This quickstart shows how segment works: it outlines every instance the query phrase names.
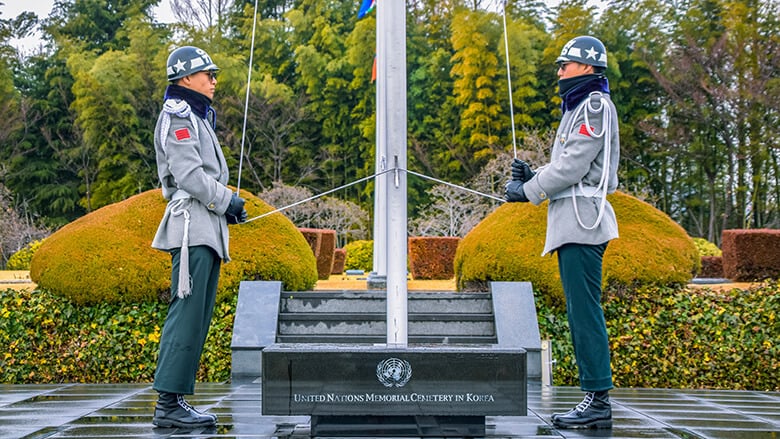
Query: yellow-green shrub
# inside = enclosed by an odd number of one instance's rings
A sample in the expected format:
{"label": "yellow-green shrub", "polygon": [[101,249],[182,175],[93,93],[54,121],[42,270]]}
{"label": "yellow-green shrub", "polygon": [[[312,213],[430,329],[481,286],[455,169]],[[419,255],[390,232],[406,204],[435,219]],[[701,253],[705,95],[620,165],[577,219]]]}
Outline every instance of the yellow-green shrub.
{"label": "yellow-green shrub", "polygon": [[[65,226],[47,238],[33,257],[30,271],[31,279],[41,287],[81,304],[104,302],[139,302],[158,297],[169,298],[171,261],[169,254],[151,248],[151,242],[167,204],[159,190],[151,190],[95,211]],[[279,213],[249,223],[230,226],[230,254],[232,261],[222,266],[218,290],[218,301],[235,294],[241,280],[281,280],[286,290],[310,290],[317,281],[316,261],[301,234],[287,218]],[[252,194],[243,192],[248,213],[251,218],[274,209]]]}
{"label": "yellow-green shrub", "polygon": [[36,240],[29,243],[10,257],[6,265],[6,270],[29,270],[31,261],[34,254],[40,247],[42,244],[43,240]]}
{"label": "yellow-green shrub", "polygon": [[[487,290],[488,281],[530,281],[554,306],[563,304],[563,295],[555,256],[540,257],[545,241],[547,205],[535,206],[528,203],[506,203],[498,208],[475,227],[461,242],[456,253],[455,268],[457,285],[460,290]],[[618,286],[647,285],[675,285],[687,283],[700,266],[700,257],[692,240],[683,229],[666,215],[650,205],[624,193],[614,193],[608,198],[617,215],[620,237],[610,243],[604,257],[603,270],[604,283]]]}
{"label": "yellow-green shrub", "polygon": [[373,241],[369,240],[358,240],[345,244],[344,249],[346,252],[345,269],[350,270],[362,270],[367,273],[373,270]]}
{"label": "yellow-green shrub", "polygon": [[699,252],[700,256],[722,256],[722,250],[712,243],[703,238],[699,238],[695,237],[693,240]]}

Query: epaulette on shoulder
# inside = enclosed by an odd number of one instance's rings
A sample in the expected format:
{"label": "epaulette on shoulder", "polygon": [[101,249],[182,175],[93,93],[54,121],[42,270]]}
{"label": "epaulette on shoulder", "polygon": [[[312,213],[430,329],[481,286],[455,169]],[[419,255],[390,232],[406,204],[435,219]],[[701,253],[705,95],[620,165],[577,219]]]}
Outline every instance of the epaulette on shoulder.
{"label": "epaulette on shoulder", "polygon": [[169,114],[177,116],[183,118],[187,118],[190,116],[191,110],[190,106],[186,100],[173,99],[172,98],[165,100],[163,107],[163,111]]}
{"label": "epaulette on shoulder", "polygon": [[589,103],[586,109],[591,113],[600,113],[603,109],[603,104],[602,100],[604,96],[603,92],[598,91],[590,92],[589,99]]}

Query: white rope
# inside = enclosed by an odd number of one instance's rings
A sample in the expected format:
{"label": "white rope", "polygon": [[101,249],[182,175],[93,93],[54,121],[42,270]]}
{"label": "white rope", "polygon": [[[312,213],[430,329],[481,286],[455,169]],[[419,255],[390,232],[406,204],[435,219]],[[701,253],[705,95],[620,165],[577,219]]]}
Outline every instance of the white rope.
{"label": "white rope", "polygon": [[512,141],[514,158],[517,158],[517,147],[515,126],[513,104],[512,88],[509,55],[508,37],[506,17],[506,7],[509,0],[505,0],[504,3],[503,18],[505,53],[508,88],[509,101],[510,117],[510,121],[512,133]]}
{"label": "white rope", "polygon": [[351,186],[390,172],[404,172],[433,181],[468,192],[495,200],[503,203],[507,201],[492,195],[483,193],[461,186],[428,176],[406,169],[402,169],[394,167],[366,177],[327,191],[274,210],[252,218],[244,222],[246,223],[251,222],[256,220],[285,210],[332,193]]}
{"label": "white rope", "polygon": [[[173,217],[180,216],[184,216],[184,223],[182,240],[179,263],[179,279],[176,295],[181,299],[191,295],[191,279],[189,271],[189,253],[188,249],[190,218],[189,204],[185,205],[190,197],[187,193],[179,189],[172,197],[170,202],[171,206],[171,214]],[[179,101],[172,99],[167,99],[163,106],[163,114],[161,122],[160,140],[163,151],[166,151],[166,144],[168,133],[170,126],[170,115],[173,114],[182,118],[189,118],[192,122],[195,133],[195,138],[198,138],[198,123],[188,103],[184,100]]]}
{"label": "white rope", "polygon": [[[603,96],[599,99],[601,105],[599,109],[594,108],[591,104],[591,96],[598,92],[593,92],[582,104],[578,106],[572,118],[572,124],[569,129],[569,135],[572,132],[574,123],[582,110],[586,108],[584,116],[586,130],[591,137],[598,138],[605,137],[604,144],[604,157],[599,185],[593,191],[592,195],[587,195],[584,190],[582,181],[571,187],[571,196],[576,218],[580,226],[587,230],[592,230],[599,226],[605,212],[608,187],[611,147],[611,121],[609,108],[606,100]],[[601,199],[597,217],[593,225],[587,226],[583,223],[578,210],[576,195],[577,187],[584,196],[591,198],[599,195]],[[589,122],[589,112],[596,114],[602,112],[602,129],[600,133],[596,134]]]}
{"label": "white rope", "polygon": [[255,0],[253,12],[253,24],[251,36],[250,50],[250,54],[248,66],[248,75],[246,86],[246,92],[244,116],[242,131],[240,152],[239,167],[237,179],[237,187],[236,194],[238,195],[240,191],[242,166],[243,162],[248,114],[248,110],[250,94],[251,74],[252,74],[253,58],[255,39],[256,29],[258,0]]}
{"label": "white rope", "polygon": [[310,201],[351,186],[384,174],[392,171],[396,168],[391,168],[380,172],[357,180],[327,191],[282,207],[247,220],[243,223],[248,223],[253,221],[288,209],[304,203]]}
{"label": "white rope", "polygon": [[484,197],[492,199],[503,203],[507,200],[488,194],[484,193],[471,189],[451,183],[432,177],[427,176],[407,169],[408,170],[403,170],[410,174],[442,184],[465,191],[474,194]]}

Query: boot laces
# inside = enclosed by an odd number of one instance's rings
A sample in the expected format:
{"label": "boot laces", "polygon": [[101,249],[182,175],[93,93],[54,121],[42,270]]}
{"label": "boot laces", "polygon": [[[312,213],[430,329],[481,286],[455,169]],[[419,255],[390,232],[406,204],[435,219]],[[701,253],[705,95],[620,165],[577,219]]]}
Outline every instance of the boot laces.
{"label": "boot laces", "polygon": [[184,409],[189,412],[194,412],[198,413],[197,410],[186,401],[182,395],[177,395],[178,404]]}
{"label": "boot laces", "polygon": [[576,410],[580,412],[583,412],[589,408],[593,401],[595,393],[591,392],[587,392],[582,402],[581,402],[576,406]]}

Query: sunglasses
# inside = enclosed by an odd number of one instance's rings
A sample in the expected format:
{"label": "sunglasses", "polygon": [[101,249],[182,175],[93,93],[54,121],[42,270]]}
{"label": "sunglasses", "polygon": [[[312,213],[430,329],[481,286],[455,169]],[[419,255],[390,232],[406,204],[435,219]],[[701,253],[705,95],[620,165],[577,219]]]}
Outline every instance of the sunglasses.
{"label": "sunglasses", "polygon": [[569,64],[572,64],[572,62],[562,62],[557,64],[557,68],[565,72],[566,68]]}
{"label": "sunglasses", "polygon": [[210,81],[215,81],[217,77],[217,71],[204,71],[208,77]]}

